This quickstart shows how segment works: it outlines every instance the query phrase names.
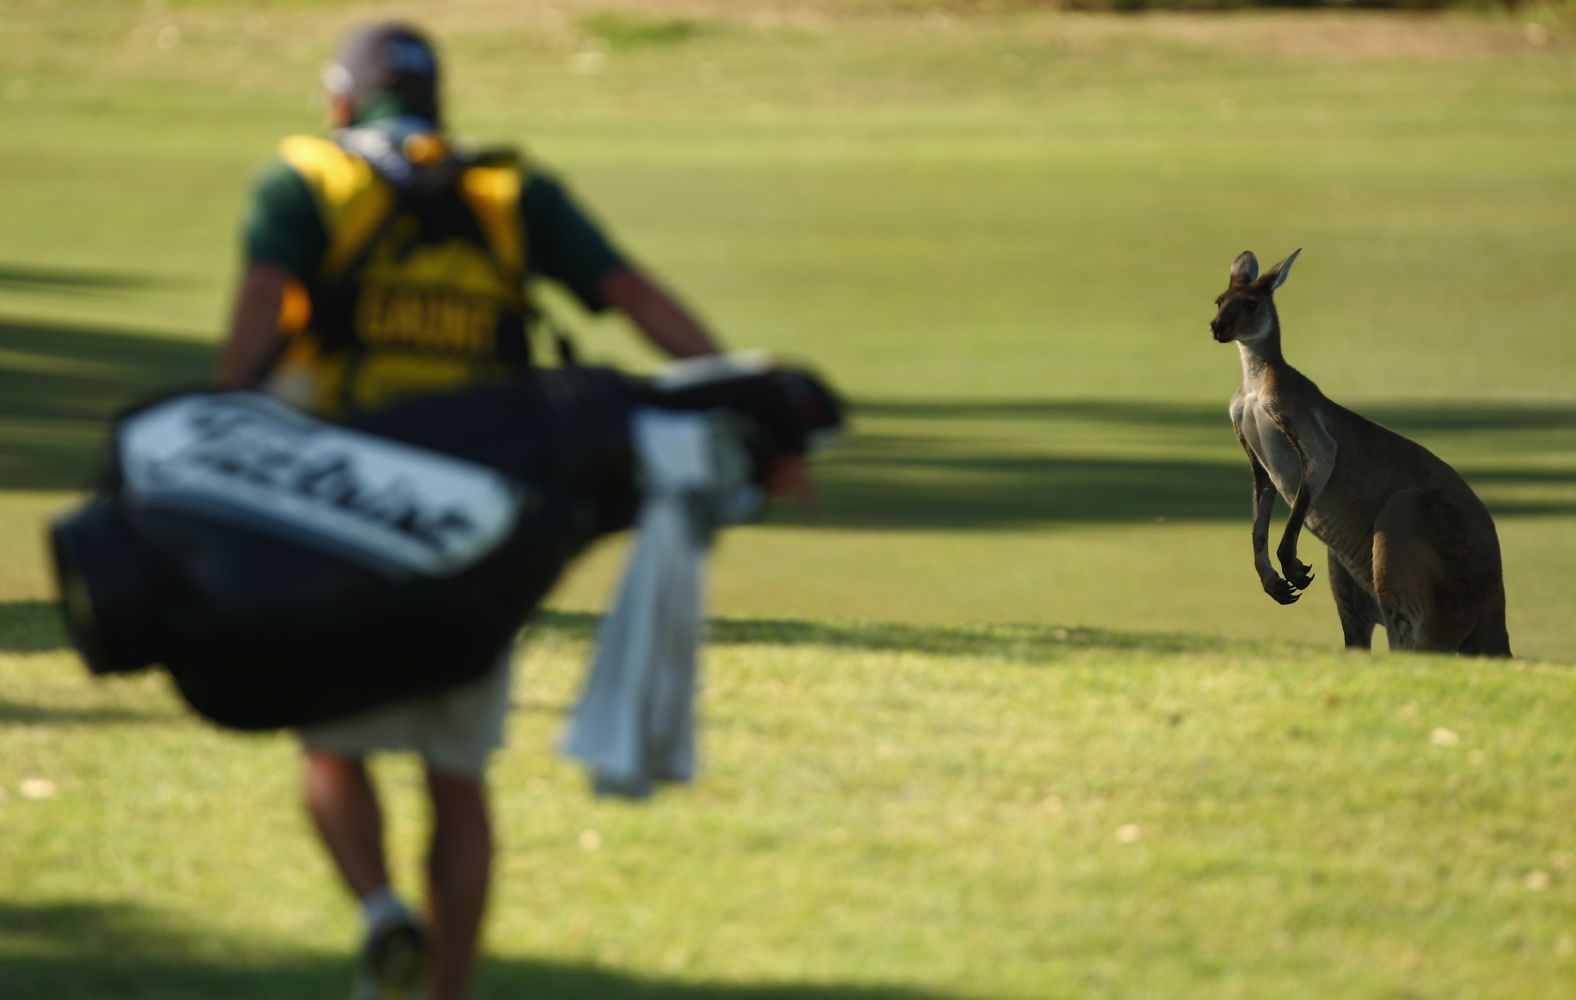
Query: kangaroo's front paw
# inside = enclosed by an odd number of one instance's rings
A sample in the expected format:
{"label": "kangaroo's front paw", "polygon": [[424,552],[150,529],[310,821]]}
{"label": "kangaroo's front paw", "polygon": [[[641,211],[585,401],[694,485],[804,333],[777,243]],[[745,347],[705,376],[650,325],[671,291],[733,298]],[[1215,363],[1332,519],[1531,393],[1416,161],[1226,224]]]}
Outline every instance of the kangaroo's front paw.
{"label": "kangaroo's front paw", "polygon": [[1293,587],[1299,590],[1304,590],[1309,587],[1314,577],[1311,566],[1302,563],[1294,557],[1281,559],[1281,569],[1288,583]]}
{"label": "kangaroo's front paw", "polygon": [[1263,587],[1266,593],[1279,603],[1283,605],[1289,605],[1296,602],[1301,596],[1300,592],[1287,581],[1271,573],[1267,573],[1262,579]]}

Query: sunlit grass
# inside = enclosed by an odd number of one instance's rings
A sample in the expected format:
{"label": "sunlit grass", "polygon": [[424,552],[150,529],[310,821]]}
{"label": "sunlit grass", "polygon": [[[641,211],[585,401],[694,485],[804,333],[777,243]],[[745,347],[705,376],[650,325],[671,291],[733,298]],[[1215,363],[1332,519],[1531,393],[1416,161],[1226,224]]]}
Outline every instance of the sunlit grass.
{"label": "sunlit grass", "polygon": [[[852,399],[851,434],[818,464],[825,510],[728,533],[713,565],[705,778],[642,809],[597,802],[550,751],[623,549],[609,542],[570,574],[524,658],[511,746],[496,772],[504,842],[483,996],[874,1000],[1086,996],[1571,996],[1576,982],[1571,567],[1576,561],[1576,285],[1576,58],[1566,26],[1533,8],[1497,16],[1068,17],[1024,10],[966,17],[940,3],[691,4],[454,2],[441,4],[18,2],[7,6],[0,98],[10,156],[0,159],[0,652],[0,997],[331,997],[343,988],[354,920],[296,811],[291,740],[224,735],[189,719],[156,678],[95,685],[65,651],[50,608],[42,525],[87,482],[111,412],[147,391],[206,380],[234,275],[247,179],[283,134],[317,128],[316,73],[340,29],[359,19],[405,13],[433,24],[448,55],[456,127],[490,141],[513,141],[568,180],[624,243],[738,344],[811,360]],[[1248,556],[1248,473],[1224,415],[1238,363],[1204,328],[1232,257],[1247,247],[1272,260],[1300,245],[1305,254],[1280,297],[1288,354],[1333,397],[1414,436],[1464,471],[1499,518],[1516,664],[1345,655],[1323,579],[1292,609],[1261,594]],[[414,886],[422,819],[415,772],[390,766],[400,878]],[[553,300],[591,356],[648,368],[654,360],[615,321],[583,319]]]}
{"label": "sunlit grass", "polygon": [[[587,619],[552,615],[525,646],[510,746],[494,772],[504,845],[484,996],[516,996],[557,983],[553,996],[685,995],[686,987],[730,997],[798,983],[791,995],[860,996],[859,988],[911,989],[936,997],[1375,995],[1559,996],[1575,970],[1576,858],[1565,829],[1576,791],[1562,776],[1576,761],[1569,667],[1320,654],[1298,645],[1241,645],[1195,634],[1100,633],[1076,628],[954,628],[723,619],[714,623],[707,661],[705,772],[699,784],[638,807],[590,800],[582,776],[551,752],[586,657]],[[344,974],[331,957],[349,945],[354,925],[296,812],[290,740],[224,735],[189,719],[157,680],[93,683],[65,653],[45,650],[0,657],[9,681],[0,731],[0,862],[9,873],[0,963],[24,996],[99,995],[117,981],[141,982],[158,996],[273,996],[280,981],[328,996]],[[414,772],[389,766],[400,881],[415,885],[422,823]],[[75,937],[85,905],[98,910],[91,946]],[[49,781],[47,797],[24,795],[29,779]],[[573,985],[590,969],[614,979]]]}

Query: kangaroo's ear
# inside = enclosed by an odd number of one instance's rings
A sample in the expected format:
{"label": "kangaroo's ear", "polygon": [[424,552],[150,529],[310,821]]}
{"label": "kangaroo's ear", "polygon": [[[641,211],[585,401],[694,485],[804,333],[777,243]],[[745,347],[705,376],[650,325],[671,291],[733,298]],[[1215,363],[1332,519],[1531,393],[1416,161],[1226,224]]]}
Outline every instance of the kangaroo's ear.
{"label": "kangaroo's ear", "polygon": [[1302,251],[1300,247],[1287,258],[1273,266],[1264,276],[1261,283],[1266,291],[1273,291],[1279,288],[1285,281],[1294,262]]}
{"label": "kangaroo's ear", "polygon": [[1244,251],[1235,259],[1230,272],[1230,285],[1235,286],[1245,286],[1252,283],[1258,277],[1259,269],[1257,260],[1252,251]]}

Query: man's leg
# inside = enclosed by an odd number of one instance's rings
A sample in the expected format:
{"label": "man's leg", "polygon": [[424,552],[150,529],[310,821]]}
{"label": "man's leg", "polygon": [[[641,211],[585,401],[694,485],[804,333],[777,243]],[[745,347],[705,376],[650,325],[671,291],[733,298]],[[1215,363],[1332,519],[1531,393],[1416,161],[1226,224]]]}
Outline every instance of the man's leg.
{"label": "man's leg", "polygon": [[484,781],[481,777],[448,773],[427,764],[427,783],[433,810],[433,827],[428,862],[428,894],[430,950],[429,1000],[461,1000],[466,994],[473,969],[487,897],[494,846]]}
{"label": "man's leg", "polygon": [[362,758],[320,750],[307,750],[303,789],[306,805],[321,838],[348,887],[357,900],[364,900],[389,886],[389,878],[384,855],[382,816],[375,790]]}
{"label": "man's leg", "polygon": [[421,929],[390,887],[384,852],[382,815],[375,789],[362,757],[316,749],[307,751],[305,793],[308,809],[323,841],[352,894],[359,900],[366,936],[362,950],[354,995],[357,999],[416,998],[424,975],[424,941]]}

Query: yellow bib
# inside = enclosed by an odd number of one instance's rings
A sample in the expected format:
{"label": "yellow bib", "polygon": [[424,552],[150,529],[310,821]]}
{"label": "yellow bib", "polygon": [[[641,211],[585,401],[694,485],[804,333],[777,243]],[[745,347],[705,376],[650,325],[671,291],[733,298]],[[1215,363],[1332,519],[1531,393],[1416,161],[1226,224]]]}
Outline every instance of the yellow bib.
{"label": "yellow bib", "polygon": [[367,161],[330,140],[306,135],[286,138],[279,153],[310,189],[329,241],[321,264],[309,283],[288,295],[280,326],[292,339],[269,381],[274,393],[321,416],[338,417],[351,410],[375,408],[406,396],[503,378],[531,364],[525,328],[531,311],[525,295],[526,249],[519,211],[522,171],[512,157],[456,158],[439,135],[422,133],[407,140],[403,150],[417,171],[432,171],[418,187],[397,188]]}

